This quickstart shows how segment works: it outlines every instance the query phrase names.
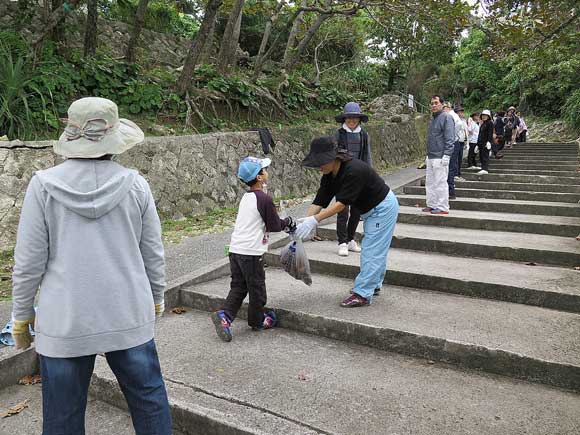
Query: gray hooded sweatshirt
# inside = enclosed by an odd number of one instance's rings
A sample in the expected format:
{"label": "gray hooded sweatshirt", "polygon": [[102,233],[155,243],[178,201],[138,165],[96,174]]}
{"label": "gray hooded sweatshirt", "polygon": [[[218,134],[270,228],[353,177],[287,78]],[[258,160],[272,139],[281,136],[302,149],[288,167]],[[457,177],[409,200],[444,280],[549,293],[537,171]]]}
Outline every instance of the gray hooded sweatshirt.
{"label": "gray hooded sweatshirt", "polygon": [[30,182],[25,196],[18,228],[13,279],[13,314],[16,321],[34,318],[34,298],[40,286],[35,326],[37,353],[50,357],[75,357],[132,348],[153,339],[154,330],[154,304],[163,301],[165,284],[164,251],[161,239],[161,228],[153,197],[147,181],[135,171],[108,160],[83,160],[71,159],[51,169],[36,172]]}

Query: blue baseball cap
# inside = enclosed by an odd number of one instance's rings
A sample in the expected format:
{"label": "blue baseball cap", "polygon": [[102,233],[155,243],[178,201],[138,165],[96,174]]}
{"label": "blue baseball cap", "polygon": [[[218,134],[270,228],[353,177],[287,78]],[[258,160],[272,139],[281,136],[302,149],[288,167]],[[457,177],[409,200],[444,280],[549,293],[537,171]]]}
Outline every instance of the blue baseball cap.
{"label": "blue baseball cap", "polygon": [[268,167],[271,163],[271,159],[267,158],[261,159],[254,157],[248,156],[240,162],[238,170],[238,176],[242,181],[246,183],[254,180],[262,169]]}

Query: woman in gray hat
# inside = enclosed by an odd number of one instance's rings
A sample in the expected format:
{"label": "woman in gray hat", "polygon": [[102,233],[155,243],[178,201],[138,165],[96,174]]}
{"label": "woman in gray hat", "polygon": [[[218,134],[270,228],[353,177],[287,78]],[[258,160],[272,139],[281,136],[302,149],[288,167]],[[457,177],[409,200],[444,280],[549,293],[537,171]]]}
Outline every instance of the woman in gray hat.
{"label": "woman in gray hat", "polygon": [[[338,123],[342,124],[336,134],[336,138],[339,148],[349,151],[353,158],[361,160],[372,166],[371,145],[370,138],[366,130],[362,127],[361,123],[368,122],[368,116],[362,113],[360,106],[355,102],[349,102],[344,107],[343,113],[336,116],[335,119]],[[354,252],[359,252],[362,250],[354,239],[357,227],[360,221],[360,211],[352,206],[346,206],[337,216],[337,221],[338,255],[343,256],[348,256],[349,251]]]}
{"label": "woman in gray hat", "polygon": [[[13,335],[18,349],[26,349],[32,343],[28,325],[34,325],[36,351],[40,356],[43,402],[43,435],[85,433],[84,424],[88,388],[97,354],[104,354],[125,395],[137,434],[171,435],[171,419],[166,391],[153,338],[155,320],[164,310],[165,271],[160,222],[149,185],[139,173],[111,161],[112,155],[119,154],[142,142],[145,134],[131,121],[119,118],[116,104],[104,98],[83,98],[70,105],[66,129],[54,147],[54,152],[68,159],[54,168],[35,172],[25,196],[18,228],[13,279]],[[36,315],[32,304],[40,288]]]}
{"label": "woman in gray hat", "polygon": [[[305,239],[311,236],[320,222],[340,212],[347,206],[351,205],[360,210],[364,225],[364,235],[360,263],[360,271],[355,280],[352,294],[341,302],[341,306],[347,308],[365,306],[370,304],[377,290],[382,286],[386,271],[387,256],[397,219],[399,207],[397,198],[379,175],[365,162],[355,159],[345,150],[338,148],[334,137],[321,137],[313,140],[310,147],[310,152],[303,161],[304,167],[319,168],[323,175],[316,197],[307,212],[307,216],[295,231],[296,236]],[[337,201],[330,207],[330,202],[334,197]]]}

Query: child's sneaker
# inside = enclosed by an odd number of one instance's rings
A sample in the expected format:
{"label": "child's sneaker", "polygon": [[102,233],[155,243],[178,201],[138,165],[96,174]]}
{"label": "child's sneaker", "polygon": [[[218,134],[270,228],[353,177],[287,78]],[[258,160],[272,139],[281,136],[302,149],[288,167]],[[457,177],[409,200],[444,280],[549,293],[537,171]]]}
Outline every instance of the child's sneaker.
{"label": "child's sneaker", "polygon": [[262,327],[262,329],[270,329],[277,326],[278,324],[278,320],[276,315],[274,311],[270,311],[266,313],[265,313],[263,322]]}
{"label": "child's sneaker", "polygon": [[232,340],[231,327],[231,322],[223,310],[219,310],[211,314],[211,318],[216,328],[216,332],[222,341],[226,342],[230,342]]}
{"label": "child's sneaker", "polygon": [[262,324],[260,327],[252,327],[252,330],[257,331],[274,328],[278,325],[278,322],[277,317],[274,311],[270,311],[266,313],[264,313]]}

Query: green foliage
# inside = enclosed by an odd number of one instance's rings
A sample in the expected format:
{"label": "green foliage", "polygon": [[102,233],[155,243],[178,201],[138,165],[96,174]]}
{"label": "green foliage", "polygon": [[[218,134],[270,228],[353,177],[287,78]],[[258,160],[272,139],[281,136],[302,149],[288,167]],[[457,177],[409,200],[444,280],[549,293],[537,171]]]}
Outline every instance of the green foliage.
{"label": "green foliage", "polygon": [[[47,108],[44,94],[34,82],[29,59],[20,52],[20,41],[10,38],[3,34],[0,38],[0,136],[7,135],[9,139],[22,138],[29,138],[35,122],[47,122],[47,118],[50,114]],[[38,111],[34,111],[32,101],[37,101]],[[6,45],[11,40],[17,45]]]}
{"label": "green foliage", "polygon": [[565,121],[573,128],[577,131],[580,131],[580,89],[578,89],[573,93],[572,93],[568,99],[567,99],[563,109],[563,113]]}
{"label": "green foliage", "polygon": [[26,44],[12,34],[0,34],[0,133],[23,139],[33,137],[36,133],[53,131],[59,128],[58,118],[64,116],[71,102],[85,96],[98,96],[111,99],[117,103],[121,112],[133,114],[156,113],[163,110],[183,111],[183,104],[180,98],[170,91],[175,79],[167,73],[161,73],[157,70],[148,73],[135,64],[127,64],[119,60],[103,55],[83,60],[78,53],[74,53],[67,59],[59,56],[50,44],[46,45],[35,68],[26,55],[29,51]]}
{"label": "green foliage", "polygon": [[[178,11],[174,2],[159,0],[155,0],[149,2],[144,24],[144,28],[163,33],[172,33],[187,38],[193,38],[196,34],[199,28],[199,22],[195,19]],[[118,20],[131,24],[136,13],[138,2],[137,0],[119,0],[105,7],[102,11],[106,17],[112,20]]]}

